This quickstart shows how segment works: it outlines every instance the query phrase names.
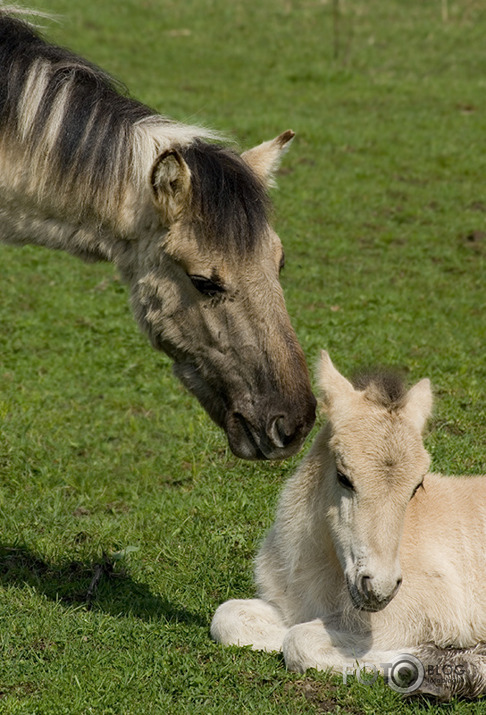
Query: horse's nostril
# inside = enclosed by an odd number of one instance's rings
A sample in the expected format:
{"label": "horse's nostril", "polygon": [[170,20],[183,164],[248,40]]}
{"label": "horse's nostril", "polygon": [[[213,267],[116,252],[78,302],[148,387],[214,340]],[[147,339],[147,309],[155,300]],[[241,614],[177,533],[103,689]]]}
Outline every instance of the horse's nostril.
{"label": "horse's nostril", "polygon": [[288,445],[292,441],[294,434],[289,435],[286,430],[286,420],[284,415],[278,415],[270,419],[267,430],[267,434],[275,446],[282,448]]}

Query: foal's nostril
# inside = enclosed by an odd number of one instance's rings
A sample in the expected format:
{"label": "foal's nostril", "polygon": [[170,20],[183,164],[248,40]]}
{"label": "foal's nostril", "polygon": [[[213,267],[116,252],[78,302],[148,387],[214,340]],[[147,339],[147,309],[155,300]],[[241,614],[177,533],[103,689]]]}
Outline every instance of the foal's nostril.
{"label": "foal's nostril", "polygon": [[365,598],[369,598],[372,593],[371,577],[364,575],[361,576],[359,585],[361,592]]}
{"label": "foal's nostril", "polygon": [[391,600],[395,596],[399,589],[401,585],[402,581],[401,577],[397,579],[395,586],[393,590],[388,597],[384,598],[378,596],[375,592],[373,588],[372,577],[367,575],[361,575],[358,582],[358,588],[362,595],[364,599],[368,601],[377,600],[379,601],[384,600]]}
{"label": "foal's nostril", "polygon": [[392,592],[390,598],[392,598],[395,596],[399,589],[402,583],[402,579],[401,577],[397,579],[395,587]]}

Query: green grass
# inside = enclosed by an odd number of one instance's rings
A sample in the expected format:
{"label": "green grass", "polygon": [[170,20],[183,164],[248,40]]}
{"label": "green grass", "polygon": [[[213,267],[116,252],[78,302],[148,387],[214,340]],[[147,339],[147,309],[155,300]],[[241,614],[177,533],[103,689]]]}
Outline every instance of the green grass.
{"label": "green grass", "polygon": [[[68,256],[39,249],[1,246],[0,353],[0,713],[91,713],[486,713],[483,703],[438,705],[422,699],[405,701],[382,683],[370,688],[312,672],[303,676],[287,673],[279,656],[214,645],[207,630],[214,610],[225,598],[253,596],[252,557],[272,517],[279,489],[300,458],[272,464],[244,464],[229,453],[223,436],[171,375],[170,360],[150,349],[131,318],[125,289],[109,265],[85,265]],[[298,134],[282,168],[275,200],[275,224],[286,246],[287,266],[282,277],[290,314],[311,365],[326,347],[339,368],[348,373],[365,364],[397,365],[414,381],[428,375],[434,384],[437,404],[426,441],[436,471],[486,473],[485,257],[486,253],[486,14],[479,0],[448,0],[449,20],[442,20],[440,2],[377,0],[347,2],[340,20],[337,58],[331,3],[273,0],[157,0],[110,2],[52,0],[42,8],[64,14],[61,24],[49,26],[49,36],[91,58],[122,79],[137,97],[176,119],[207,124],[237,137],[245,149],[290,127]],[[104,575],[89,609],[85,598],[94,574],[111,555],[129,546],[137,547]]]}

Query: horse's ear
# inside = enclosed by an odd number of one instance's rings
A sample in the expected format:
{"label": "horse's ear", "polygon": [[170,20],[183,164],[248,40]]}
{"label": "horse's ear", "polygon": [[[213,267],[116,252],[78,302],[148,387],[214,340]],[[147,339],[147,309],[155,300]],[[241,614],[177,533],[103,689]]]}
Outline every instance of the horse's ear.
{"label": "horse's ear", "polygon": [[430,380],[426,378],[420,381],[409,390],[405,398],[405,403],[403,409],[404,412],[421,433],[430,414],[432,410],[433,401],[433,397]]}
{"label": "horse's ear", "polygon": [[165,224],[170,225],[177,219],[188,202],[191,188],[191,174],[188,165],[177,150],[168,150],[157,158],[151,172],[151,186],[155,203],[161,211]]}
{"label": "horse's ear", "polygon": [[322,350],[318,366],[318,372],[317,376],[320,392],[320,396],[323,406],[326,411],[331,411],[334,405],[342,399],[350,396],[355,392],[351,383],[343,376],[339,372],[334,366],[327,351]]}
{"label": "horse's ear", "polygon": [[275,186],[274,175],[277,170],[283,155],[288,149],[295,135],[292,130],[288,130],[274,139],[263,143],[245,152],[241,155],[242,159],[249,165],[266,186]]}

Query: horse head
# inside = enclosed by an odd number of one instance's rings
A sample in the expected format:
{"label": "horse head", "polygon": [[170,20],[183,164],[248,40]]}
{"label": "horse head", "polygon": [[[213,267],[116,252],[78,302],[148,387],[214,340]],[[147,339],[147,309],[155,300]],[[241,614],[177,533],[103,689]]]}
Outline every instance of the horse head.
{"label": "horse head", "polygon": [[156,223],[150,242],[141,244],[136,267],[131,266],[129,279],[135,316],[155,347],[167,353],[174,362],[175,374],[199,400],[214,421],[224,429],[233,453],[245,459],[279,459],[297,453],[314,422],[315,404],[304,357],[286,310],[278,275],[284,262],[281,242],[269,223],[267,190],[280,157],[294,135],[290,131],[245,153],[241,156],[221,146],[196,140],[187,146],[172,148],[159,156],[152,169],[150,187]]}
{"label": "horse head", "polygon": [[353,605],[359,610],[378,611],[385,607],[396,594],[401,583],[399,551],[407,506],[423,482],[430,461],[422,441],[421,432],[431,411],[432,395],[429,380],[423,380],[407,391],[394,376],[377,375],[363,382],[357,389],[335,369],[327,353],[322,353],[320,365],[320,384],[324,406],[329,418],[323,437],[329,450],[325,478],[326,520],[336,555],[341,565]]}
{"label": "horse head", "polygon": [[44,42],[29,25],[8,15],[14,8],[0,9],[2,79],[6,84],[0,95],[0,161],[1,205],[0,239],[15,243],[35,243],[67,251],[86,260],[109,260],[116,264],[130,287],[134,314],[154,345],[172,357],[177,375],[199,399],[214,420],[226,430],[232,451],[243,458],[282,458],[297,452],[314,422],[315,404],[303,355],[287,315],[278,276],[283,260],[281,243],[269,224],[267,188],[279,158],[294,134],[290,131],[241,155],[215,142],[215,132],[174,122],[118,92],[117,84],[89,62]]}

